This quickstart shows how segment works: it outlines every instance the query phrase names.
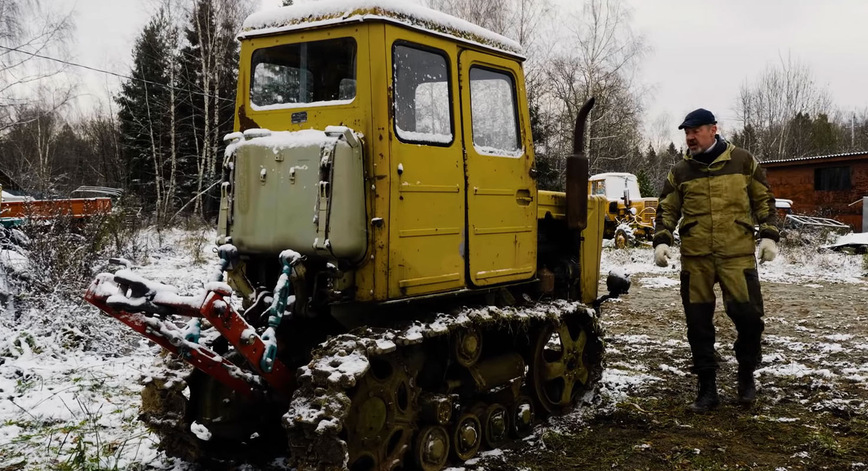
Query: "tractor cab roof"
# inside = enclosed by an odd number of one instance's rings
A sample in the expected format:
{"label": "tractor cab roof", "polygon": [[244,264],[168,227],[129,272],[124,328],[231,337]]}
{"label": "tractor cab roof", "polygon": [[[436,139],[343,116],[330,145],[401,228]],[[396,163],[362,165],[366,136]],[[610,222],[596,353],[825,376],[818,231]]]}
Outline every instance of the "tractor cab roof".
{"label": "tractor cab roof", "polygon": [[279,34],[295,30],[326,27],[341,24],[375,21],[392,23],[441,36],[447,36],[458,41],[479,45],[522,58],[522,48],[518,42],[466,21],[429,8],[399,0],[324,0],[274,9],[265,10],[252,14],[245,21],[237,38],[242,39]]}

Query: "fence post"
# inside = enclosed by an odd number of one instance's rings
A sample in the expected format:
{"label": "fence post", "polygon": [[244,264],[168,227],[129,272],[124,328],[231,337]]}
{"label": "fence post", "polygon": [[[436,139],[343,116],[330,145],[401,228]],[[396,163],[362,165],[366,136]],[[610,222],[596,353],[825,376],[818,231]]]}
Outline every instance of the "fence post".
{"label": "fence post", "polygon": [[862,216],[862,232],[868,232],[868,196],[863,196],[862,201],[863,205]]}

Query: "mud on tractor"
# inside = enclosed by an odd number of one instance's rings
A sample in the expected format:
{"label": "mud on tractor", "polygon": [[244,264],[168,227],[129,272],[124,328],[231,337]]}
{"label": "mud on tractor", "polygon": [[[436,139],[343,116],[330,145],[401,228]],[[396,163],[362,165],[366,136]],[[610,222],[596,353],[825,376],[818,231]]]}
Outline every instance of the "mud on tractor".
{"label": "mud on tractor", "polygon": [[[128,270],[98,275],[85,296],[88,301],[168,350],[164,373],[145,380],[141,418],[157,433],[167,454],[213,464],[286,455],[297,469],[437,470],[529,433],[538,421],[573,409],[590,393],[601,376],[603,351],[597,297],[606,198],[587,194],[588,161],[581,153],[584,121],[594,102],[590,99],[576,118],[573,155],[567,157],[567,193],[539,191],[534,176],[534,157],[519,45],[472,24],[427,9],[387,0],[357,4],[325,0],[253,14],[242,30],[235,131],[227,137],[218,232],[220,267],[199,296],[180,296],[170,287],[149,281]],[[610,296],[625,293],[630,280],[611,276]]]}

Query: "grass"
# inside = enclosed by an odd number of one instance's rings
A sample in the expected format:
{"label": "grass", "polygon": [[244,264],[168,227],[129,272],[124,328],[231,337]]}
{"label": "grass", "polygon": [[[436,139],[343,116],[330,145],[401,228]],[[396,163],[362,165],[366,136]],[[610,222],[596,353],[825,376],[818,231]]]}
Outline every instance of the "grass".
{"label": "grass", "polygon": [[[68,413],[66,419],[55,419],[49,420],[23,409],[20,418],[3,422],[4,428],[14,427],[18,429],[13,438],[5,443],[0,443],[0,471],[28,470],[85,471],[114,471],[124,469],[135,469],[136,464],[130,464],[127,460],[149,436],[138,422],[135,414],[127,415],[129,411],[120,407],[113,407],[110,412],[103,411],[103,406],[93,410],[89,397],[95,394],[102,397],[112,396],[109,391],[104,390],[95,378],[76,377],[70,380],[77,392],[73,395],[75,403],[61,400]],[[118,415],[122,418],[120,426],[110,431],[103,419]]]}

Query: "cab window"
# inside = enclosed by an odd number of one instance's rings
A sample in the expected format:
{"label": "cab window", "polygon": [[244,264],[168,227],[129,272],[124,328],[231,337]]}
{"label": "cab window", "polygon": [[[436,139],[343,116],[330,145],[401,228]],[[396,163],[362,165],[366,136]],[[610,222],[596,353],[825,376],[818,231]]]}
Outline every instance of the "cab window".
{"label": "cab window", "polygon": [[393,48],[394,96],[393,101],[395,120],[395,131],[400,141],[440,145],[449,145],[453,140],[453,123],[451,110],[448,56],[442,51],[406,44],[398,43]]}
{"label": "cab window", "polygon": [[596,195],[604,195],[606,194],[605,189],[605,182],[603,181],[596,181],[592,182],[592,190],[591,194]]}
{"label": "cab window", "polygon": [[273,107],[279,108],[313,104],[335,104],[352,101],[356,94],[356,42],[352,37],[283,45],[259,49],[255,50],[252,57],[250,99],[253,108]]}
{"label": "cab window", "polygon": [[511,74],[500,71],[474,66],[469,71],[472,128],[474,148],[481,154],[515,157],[522,156],[516,99],[515,82]]}

